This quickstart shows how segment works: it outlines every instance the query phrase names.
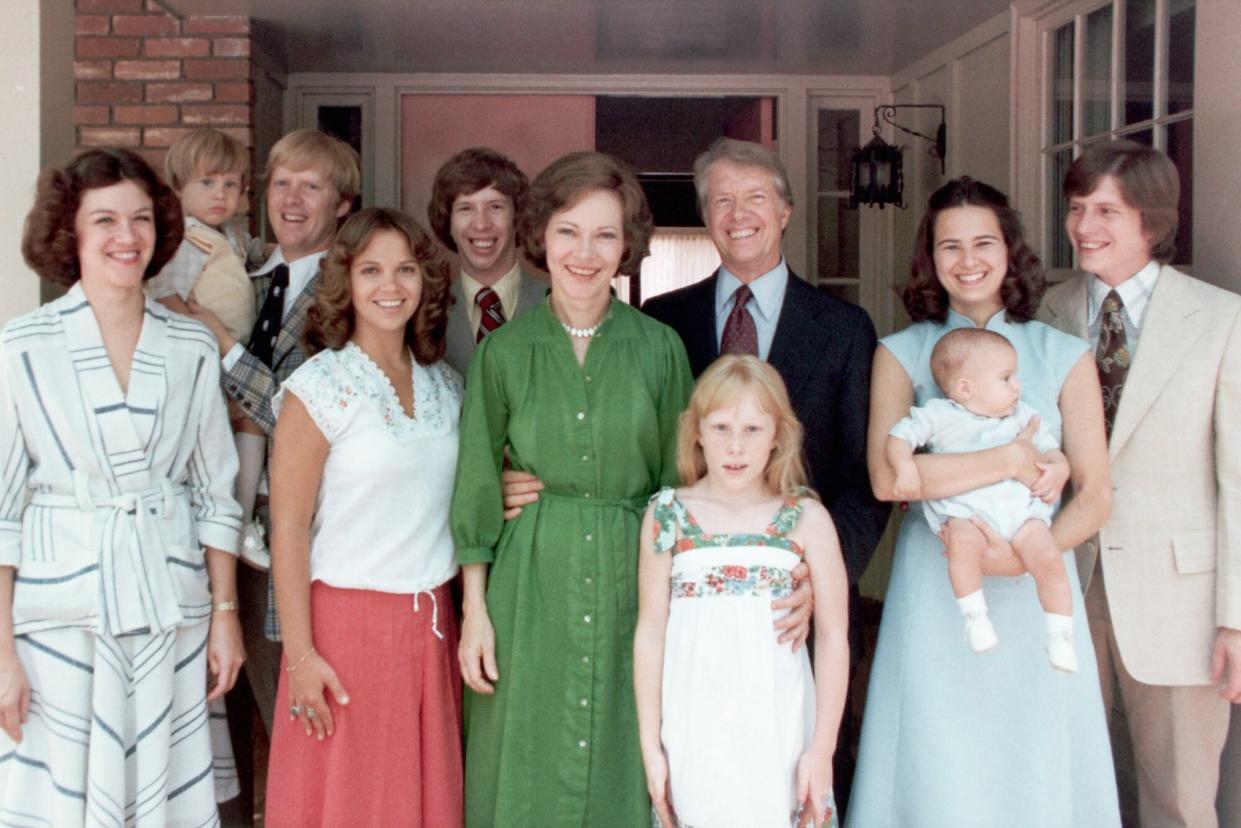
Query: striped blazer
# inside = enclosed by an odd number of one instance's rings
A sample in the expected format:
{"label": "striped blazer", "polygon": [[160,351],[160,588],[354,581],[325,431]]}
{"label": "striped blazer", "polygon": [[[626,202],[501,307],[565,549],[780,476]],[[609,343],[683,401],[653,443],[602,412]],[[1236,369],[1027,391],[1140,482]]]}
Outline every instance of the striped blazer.
{"label": "striped blazer", "polygon": [[203,545],[236,552],[241,512],[231,493],[238,463],[223,400],[219,392],[218,348],[205,326],[147,299],[127,391],[122,391],[107,355],[95,317],[79,283],[59,299],[8,323],[0,337],[0,565],[17,567],[12,608],[15,634],[70,626],[92,628],[107,635],[163,630],[209,618],[210,600]]}

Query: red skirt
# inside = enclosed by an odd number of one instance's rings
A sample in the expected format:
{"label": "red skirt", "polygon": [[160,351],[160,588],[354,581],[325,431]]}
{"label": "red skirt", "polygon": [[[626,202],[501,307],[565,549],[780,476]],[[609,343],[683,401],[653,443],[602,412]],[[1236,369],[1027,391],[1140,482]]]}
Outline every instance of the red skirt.
{"label": "red skirt", "polygon": [[351,825],[451,827],[463,824],[463,779],[461,739],[461,682],[457,653],[459,632],[448,583],[418,596],[336,588],[315,581],[311,590],[312,631],[316,650],[335,670],[351,701],[343,708],[327,693],[335,727],[334,734],[321,741],[304,733],[301,723],[289,717],[288,672],[281,671],[266,793],[266,824],[273,826]]}

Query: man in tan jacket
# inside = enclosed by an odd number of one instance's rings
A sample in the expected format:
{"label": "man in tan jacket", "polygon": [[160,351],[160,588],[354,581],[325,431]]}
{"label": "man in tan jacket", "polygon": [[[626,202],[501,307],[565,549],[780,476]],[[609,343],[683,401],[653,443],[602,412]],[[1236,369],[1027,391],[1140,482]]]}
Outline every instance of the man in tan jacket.
{"label": "man in tan jacket", "polygon": [[[1241,701],[1241,298],[1171,269],[1179,187],[1176,169],[1164,154],[1126,140],[1091,147],[1070,167],[1063,185],[1069,208],[1066,226],[1084,273],[1048,290],[1040,315],[1043,320],[1093,343],[1102,385],[1115,493],[1111,518],[1094,539],[1076,550],[1106,706],[1113,715],[1123,711],[1133,748],[1138,810],[1141,826],[1215,827],[1220,758],[1229,728],[1230,704]],[[1118,779],[1123,801],[1135,779]]]}

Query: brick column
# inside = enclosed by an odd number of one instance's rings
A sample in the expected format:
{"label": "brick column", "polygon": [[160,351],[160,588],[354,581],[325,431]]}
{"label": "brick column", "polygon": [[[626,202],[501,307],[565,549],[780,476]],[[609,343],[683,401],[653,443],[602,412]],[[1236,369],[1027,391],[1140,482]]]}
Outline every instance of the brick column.
{"label": "brick column", "polygon": [[161,171],[167,147],[197,126],[215,126],[253,148],[255,94],[250,49],[250,20],[242,16],[190,16],[179,20],[149,0],[76,0],[74,73],[76,81],[74,116],[79,149],[94,146],[121,146],[136,149]]}

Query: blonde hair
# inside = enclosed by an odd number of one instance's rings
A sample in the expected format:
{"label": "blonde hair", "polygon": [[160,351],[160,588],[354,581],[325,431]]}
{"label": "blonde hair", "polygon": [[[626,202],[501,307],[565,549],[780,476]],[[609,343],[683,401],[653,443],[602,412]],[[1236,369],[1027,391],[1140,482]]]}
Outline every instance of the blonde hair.
{"label": "blonde hair", "polygon": [[197,174],[208,176],[229,173],[240,173],[243,189],[247,183],[250,163],[248,148],[239,140],[219,130],[208,127],[200,127],[176,141],[169,150],[164,163],[165,176],[172,187],[178,192]]}
{"label": "blonde hair", "polygon": [[772,490],[786,496],[796,496],[808,484],[802,452],[803,427],[793,411],[783,381],[775,369],[752,355],[728,355],[718,359],[699,378],[687,408],[680,416],[677,452],[677,466],[683,485],[691,485],[704,477],[707,471],[701,440],[700,422],[715,410],[738,404],[747,394],[753,395],[756,405],[775,420],[775,445],[765,470],[765,481]]}
{"label": "blonde hair", "polygon": [[342,199],[352,201],[358,194],[361,182],[360,159],[357,151],[343,141],[317,130],[299,129],[285,135],[272,147],[268,155],[264,177],[269,180],[275,169],[282,166],[295,173],[311,169],[322,171],[335,188]]}

